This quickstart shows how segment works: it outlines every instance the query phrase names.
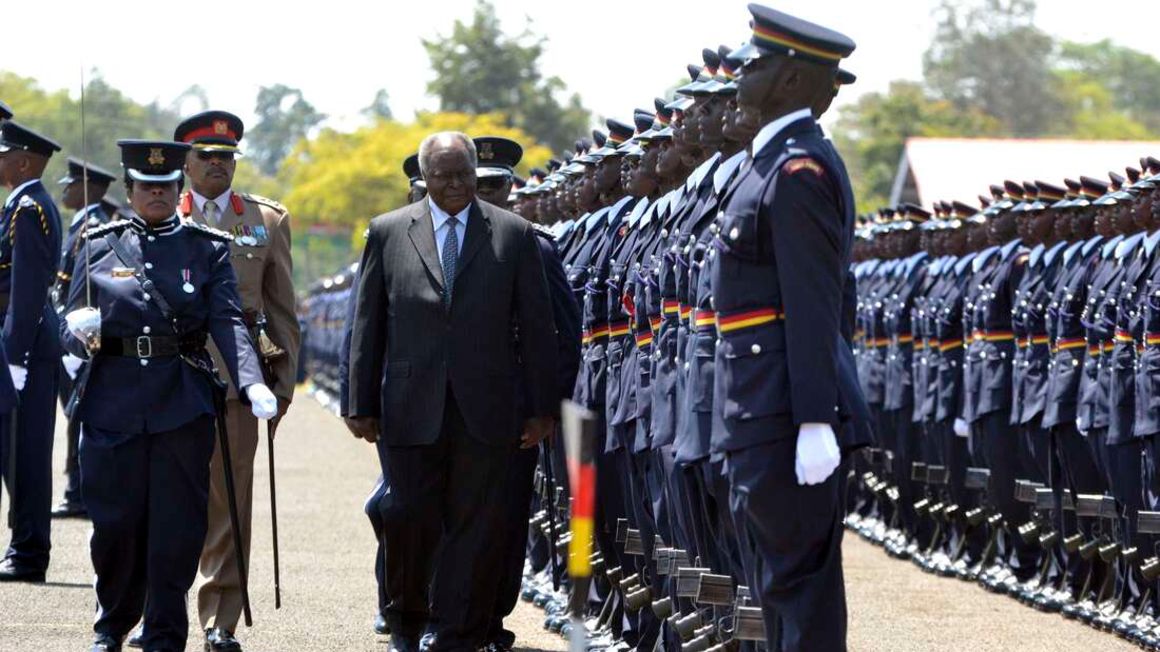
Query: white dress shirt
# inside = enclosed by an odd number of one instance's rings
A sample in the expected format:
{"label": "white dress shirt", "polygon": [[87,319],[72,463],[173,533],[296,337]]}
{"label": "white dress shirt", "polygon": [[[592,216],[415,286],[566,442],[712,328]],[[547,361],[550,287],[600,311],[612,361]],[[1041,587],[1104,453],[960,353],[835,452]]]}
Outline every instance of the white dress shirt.
{"label": "white dress shirt", "polygon": [[778,133],[794,122],[803,118],[812,117],[812,111],[808,108],[803,108],[778,118],[761,128],[754,138],[751,145],[754,158],[774,139]]}
{"label": "white dress shirt", "polygon": [[[449,227],[447,223],[451,216],[428,197],[428,202],[431,210],[436,244],[440,259],[442,260],[444,243]],[[456,230],[458,248],[457,255],[461,254],[464,242],[466,224],[470,210],[471,203],[455,216],[457,221]]]}
{"label": "white dress shirt", "polygon": [[217,206],[214,223],[210,225],[216,227],[221,224],[220,223],[227,210],[231,208],[230,203],[232,190],[228,189],[217,197],[211,200],[204,197],[192,189],[190,191],[195,205],[200,213],[204,216],[206,203],[211,201]]}

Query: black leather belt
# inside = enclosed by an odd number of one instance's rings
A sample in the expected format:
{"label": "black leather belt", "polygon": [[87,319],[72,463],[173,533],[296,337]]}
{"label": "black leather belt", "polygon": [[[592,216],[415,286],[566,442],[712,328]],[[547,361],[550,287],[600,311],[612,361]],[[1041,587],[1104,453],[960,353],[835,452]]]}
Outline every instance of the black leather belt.
{"label": "black leather belt", "polygon": [[179,337],[175,336],[145,336],[124,338],[112,337],[102,337],[100,354],[105,355],[137,358],[141,359],[192,354],[204,349],[206,342],[206,334],[202,332]]}

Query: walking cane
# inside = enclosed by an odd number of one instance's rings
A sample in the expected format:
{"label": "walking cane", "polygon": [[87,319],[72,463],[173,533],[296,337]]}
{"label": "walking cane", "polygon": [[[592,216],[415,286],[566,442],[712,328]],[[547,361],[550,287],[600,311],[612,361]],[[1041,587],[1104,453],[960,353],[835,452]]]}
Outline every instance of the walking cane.
{"label": "walking cane", "polygon": [[224,387],[216,386],[215,391],[217,410],[217,418],[218,443],[221,450],[227,497],[235,554],[235,559],[239,575],[240,590],[243,607],[244,622],[247,627],[252,627],[252,615],[248,591],[248,579],[241,532],[230,450],[225,420],[225,412]]}
{"label": "walking cane", "polygon": [[274,454],[274,438],[278,419],[267,421],[268,462],[271,511],[272,526],[274,573],[275,597],[275,609],[281,609],[279,545],[276,496],[276,488]]}

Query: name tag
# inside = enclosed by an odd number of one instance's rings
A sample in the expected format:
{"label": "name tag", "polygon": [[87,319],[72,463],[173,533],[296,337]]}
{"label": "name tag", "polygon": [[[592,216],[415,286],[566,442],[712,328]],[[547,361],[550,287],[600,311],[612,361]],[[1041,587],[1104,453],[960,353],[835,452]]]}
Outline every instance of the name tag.
{"label": "name tag", "polygon": [[111,276],[114,278],[132,278],[135,272],[135,268],[121,267],[114,267],[111,272]]}

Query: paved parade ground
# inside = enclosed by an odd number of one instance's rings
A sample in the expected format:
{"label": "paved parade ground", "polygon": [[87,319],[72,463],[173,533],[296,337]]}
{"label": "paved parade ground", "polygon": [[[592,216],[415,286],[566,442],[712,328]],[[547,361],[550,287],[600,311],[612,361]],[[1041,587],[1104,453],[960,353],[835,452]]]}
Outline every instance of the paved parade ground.
{"label": "paved parade ground", "polygon": [[[375,601],[373,574],[374,540],[361,507],[377,476],[377,460],[371,446],[350,436],[339,420],[301,392],[279,435],[277,449],[283,607],[275,612],[265,443],[259,446],[255,482],[254,533],[251,581],[255,628],[238,633],[246,652],[303,651],[386,652],[388,639],[374,635],[370,628]],[[960,582],[926,575],[910,564],[889,559],[883,552],[850,535],[844,548],[850,616],[850,649],[855,651],[1016,650],[1023,652],[1114,651],[1138,649],[1113,637],[1035,610]],[[52,561],[46,586],[0,585],[0,652],[78,652],[89,647],[93,609],[92,572],[87,556],[87,521],[54,521]],[[564,640],[542,631],[540,612],[521,602],[513,628],[519,636],[517,647],[529,650],[565,650]],[[57,468],[63,468],[63,432],[58,421]],[[200,634],[191,630],[189,650],[201,650]]]}

